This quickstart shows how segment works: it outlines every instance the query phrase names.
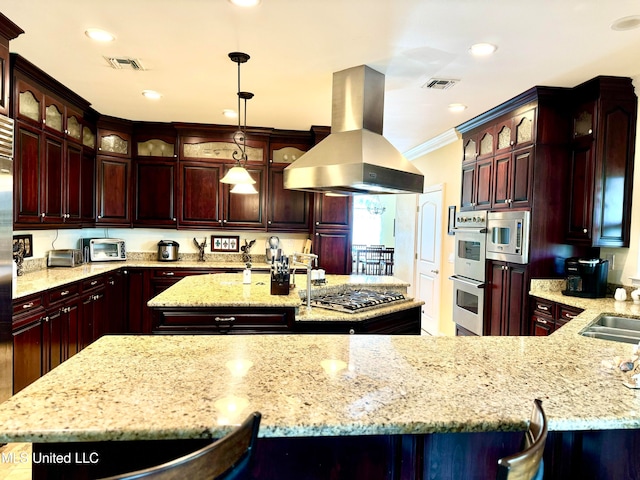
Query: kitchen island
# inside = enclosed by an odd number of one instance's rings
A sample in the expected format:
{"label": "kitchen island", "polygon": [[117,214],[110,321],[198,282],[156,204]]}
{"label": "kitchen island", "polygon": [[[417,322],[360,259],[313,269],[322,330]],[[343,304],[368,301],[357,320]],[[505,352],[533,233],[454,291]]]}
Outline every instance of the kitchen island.
{"label": "kitchen island", "polygon": [[192,439],[193,445],[207,438],[221,436],[251,411],[262,412],[257,468],[258,478],[494,478],[497,458],[517,450],[535,398],[542,398],[551,431],[546,452],[547,478],[637,478],[640,419],[640,392],[623,386],[618,372],[602,368],[601,361],[630,354],[630,345],[582,337],[576,333],[594,319],[595,311],[590,309],[549,337],[442,337],[367,335],[182,335],[104,336],[0,406],[0,442],[34,442],[34,451],[96,453],[94,465],[34,465],[35,478],[57,478],[46,475],[65,466],[82,472],[90,468],[124,468],[131,454],[145,448],[158,452],[167,444],[176,453],[176,439]]}
{"label": "kitchen island", "polygon": [[[154,310],[153,333],[387,333],[420,334],[420,306],[425,303],[408,297],[402,300],[379,304],[349,312],[306,305],[307,287],[306,274],[295,276],[297,284],[287,295],[271,295],[270,276],[264,273],[253,273],[249,284],[243,284],[243,274],[230,273],[224,274],[196,275],[184,278],[149,301],[148,306]],[[312,297],[329,294],[340,295],[354,291],[385,292],[397,292],[405,298],[408,284],[400,279],[388,276],[344,275],[327,275],[325,283],[311,287]]]}

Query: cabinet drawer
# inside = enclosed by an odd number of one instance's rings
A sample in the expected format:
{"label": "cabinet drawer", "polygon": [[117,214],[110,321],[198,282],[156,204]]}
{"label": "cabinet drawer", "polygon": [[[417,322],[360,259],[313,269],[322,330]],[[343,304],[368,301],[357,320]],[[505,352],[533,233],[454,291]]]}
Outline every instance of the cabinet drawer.
{"label": "cabinet drawer", "polygon": [[556,321],[557,323],[557,327],[561,326],[568,322],[574,318],[578,315],[583,312],[583,310],[575,307],[565,306],[567,305],[557,304],[557,317]]}
{"label": "cabinet drawer", "polygon": [[539,316],[547,317],[553,320],[554,316],[554,303],[550,301],[533,297],[533,309],[535,314]]}
{"label": "cabinet drawer", "polygon": [[171,278],[176,277],[181,278],[194,275],[201,275],[206,274],[211,272],[207,269],[196,269],[186,270],[178,268],[166,268],[164,269],[154,269],[152,272],[152,278]]}
{"label": "cabinet drawer", "polygon": [[62,301],[70,297],[79,293],[79,282],[77,283],[69,284],[52,290],[48,292],[48,303],[51,304],[60,301]]}
{"label": "cabinet drawer", "polygon": [[555,324],[554,320],[542,315],[534,314],[532,316],[532,330],[531,334],[535,336],[548,336],[555,328]]}
{"label": "cabinet drawer", "polygon": [[20,315],[25,314],[34,310],[42,306],[42,295],[32,295],[13,302],[13,315]]}
{"label": "cabinet drawer", "polygon": [[105,286],[105,279],[102,275],[97,277],[92,277],[83,281],[82,284],[82,292],[86,292]]}
{"label": "cabinet drawer", "polygon": [[289,330],[293,317],[293,313],[287,310],[257,309],[216,309],[203,311],[162,311],[157,315],[153,333],[240,333],[263,332],[285,332]]}

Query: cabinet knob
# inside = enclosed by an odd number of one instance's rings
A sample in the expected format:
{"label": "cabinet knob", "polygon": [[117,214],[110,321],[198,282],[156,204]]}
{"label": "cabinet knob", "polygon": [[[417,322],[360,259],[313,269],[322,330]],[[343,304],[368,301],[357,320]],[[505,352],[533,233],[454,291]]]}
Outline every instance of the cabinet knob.
{"label": "cabinet knob", "polygon": [[175,222],[178,220],[174,217],[173,219],[172,217],[172,221]]}
{"label": "cabinet knob", "polygon": [[349,329],[349,334],[351,335],[355,334],[355,330],[353,329]]}
{"label": "cabinet knob", "polygon": [[314,223],[317,225],[320,225],[320,222],[318,221]]}
{"label": "cabinet knob", "polygon": [[43,218],[45,217],[45,213],[43,212],[39,215]]}
{"label": "cabinet knob", "polygon": [[319,236],[319,233],[315,233],[315,236]]}
{"label": "cabinet knob", "polygon": [[48,322],[49,322],[49,316],[45,316],[44,318],[43,316],[43,321]]}
{"label": "cabinet knob", "polygon": [[102,218],[102,215],[98,215],[97,218],[100,219]]}
{"label": "cabinet knob", "polygon": [[588,233],[588,229],[584,228],[583,231],[583,233],[586,233],[584,234]]}
{"label": "cabinet knob", "polygon": [[266,222],[270,225],[272,224],[272,221],[270,221]]}
{"label": "cabinet knob", "polygon": [[112,280],[110,281],[109,282],[110,285],[115,285],[115,281]]}

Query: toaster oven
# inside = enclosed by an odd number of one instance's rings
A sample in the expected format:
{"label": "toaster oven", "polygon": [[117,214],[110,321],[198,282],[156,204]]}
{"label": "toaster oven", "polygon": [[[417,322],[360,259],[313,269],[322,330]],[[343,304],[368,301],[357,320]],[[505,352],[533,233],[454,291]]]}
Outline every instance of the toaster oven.
{"label": "toaster oven", "polygon": [[126,260],[125,240],[113,238],[85,238],[81,240],[81,245],[84,256],[91,262],[108,261],[122,261]]}

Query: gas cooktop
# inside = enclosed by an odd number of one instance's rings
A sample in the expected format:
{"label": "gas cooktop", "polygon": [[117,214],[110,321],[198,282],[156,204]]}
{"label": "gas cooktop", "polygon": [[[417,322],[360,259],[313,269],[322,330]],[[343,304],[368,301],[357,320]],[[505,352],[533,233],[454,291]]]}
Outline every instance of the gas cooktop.
{"label": "gas cooktop", "polygon": [[322,294],[311,298],[310,304],[322,308],[334,310],[346,313],[354,313],[368,309],[370,309],[396,302],[404,301],[405,297],[402,293],[387,291],[377,291],[362,289],[358,290],[352,290],[336,293]]}

